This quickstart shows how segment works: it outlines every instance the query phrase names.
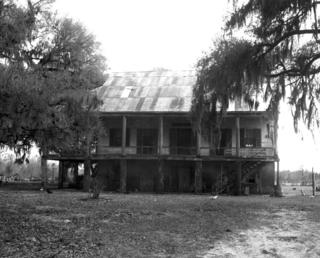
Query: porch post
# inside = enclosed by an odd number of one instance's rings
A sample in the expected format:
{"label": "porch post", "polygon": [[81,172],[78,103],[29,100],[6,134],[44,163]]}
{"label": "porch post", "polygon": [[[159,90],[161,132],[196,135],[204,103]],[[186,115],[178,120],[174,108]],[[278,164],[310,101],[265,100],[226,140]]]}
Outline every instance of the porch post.
{"label": "porch post", "polygon": [[[234,194],[237,195],[241,195],[241,173],[242,175],[241,168],[242,164],[241,161],[236,161],[235,175],[234,182]],[[240,117],[236,117],[236,157],[240,157]]]}
{"label": "porch post", "polygon": [[125,192],[127,191],[127,187],[126,183],[127,179],[127,164],[126,159],[120,159],[120,192]]}
{"label": "porch post", "polygon": [[220,179],[221,191],[223,188],[223,164],[221,161],[221,163],[220,167],[221,165],[220,170]]}
{"label": "porch post", "polygon": [[73,164],[74,170],[74,179],[75,187],[78,188],[79,186],[78,171],[78,162],[76,162]]}
{"label": "porch post", "polygon": [[218,192],[217,187],[218,181],[218,177],[215,172],[215,164],[213,164],[212,168],[211,172],[212,170],[211,178],[212,176],[212,182],[211,193],[214,194]]}
{"label": "porch post", "polygon": [[259,182],[258,180],[259,184],[259,193],[261,196],[262,192],[262,173],[260,169],[259,172]]}
{"label": "porch post", "polygon": [[279,159],[277,162],[277,180],[275,188],[275,196],[278,197],[282,197],[283,195],[282,188],[280,182],[279,166]]}
{"label": "porch post", "polygon": [[201,155],[201,128],[199,128],[197,132],[197,152],[196,154],[199,158]]}
{"label": "porch post", "polygon": [[159,118],[159,137],[160,135],[159,140],[159,153],[161,157],[163,154],[163,118],[161,115]]}
{"label": "porch post", "polygon": [[239,195],[243,194],[241,192],[241,182],[242,166],[242,162],[240,161],[236,161],[235,175],[234,182],[234,193],[235,195]]}
{"label": "porch post", "polygon": [[58,179],[58,186],[59,190],[61,188],[63,188],[63,176],[64,162],[60,160],[59,162],[59,166]]}
{"label": "porch post", "polygon": [[239,157],[240,157],[240,118],[238,117],[236,117],[236,156]]}
{"label": "porch post", "polygon": [[196,164],[195,171],[195,193],[199,193],[198,194],[202,192],[202,161],[203,160],[199,159],[195,161],[195,166]]}
{"label": "porch post", "polygon": [[163,168],[164,164],[162,163],[164,163],[163,159],[159,159],[158,162],[158,173],[157,180],[158,178],[157,182],[158,180],[157,187],[157,193],[161,194],[162,193],[164,192],[164,172]]}
{"label": "porch post", "polygon": [[280,184],[280,180],[279,167],[279,161],[277,161],[277,185],[279,188]]}
{"label": "porch post", "polygon": [[126,116],[123,116],[122,123],[122,155],[125,156],[126,154]]}

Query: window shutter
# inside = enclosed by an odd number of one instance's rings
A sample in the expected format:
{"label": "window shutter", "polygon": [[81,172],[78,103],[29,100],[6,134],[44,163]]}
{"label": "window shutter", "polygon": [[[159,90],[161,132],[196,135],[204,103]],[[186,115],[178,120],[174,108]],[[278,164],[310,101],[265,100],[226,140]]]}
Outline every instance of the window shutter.
{"label": "window shutter", "polygon": [[142,154],[142,144],[143,146],[142,139],[142,131],[141,129],[137,129],[137,152],[138,154]]}
{"label": "window shutter", "polygon": [[261,129],[254,129],[254,135],[255,139],[256,147],[261,147]]}
{"label": "window shutter", "polygon": [[241,128],[243,129],[240,129],[240,147],[243,148],[245,147],[245,129]]}
{"label": "window shutter", "polygon": [[114,129],[115,130],[114,128],[110,128],[110,142],[109,140],[110,146],[114,146],[115,144],[115,137],[114,139],[115,135]]}

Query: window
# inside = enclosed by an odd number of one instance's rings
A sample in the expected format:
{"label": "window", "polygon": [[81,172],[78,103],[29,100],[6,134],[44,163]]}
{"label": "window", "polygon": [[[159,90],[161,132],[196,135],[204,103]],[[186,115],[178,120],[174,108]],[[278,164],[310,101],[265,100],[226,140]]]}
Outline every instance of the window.
{"label": "window", "polygon": [[253,174],[246,178],[245,182],[248,183],[256,183],[256,175],[254,172]]}
{"label": "window", "polygon": [[140,154],[157,154],[158,138],[158,129],[151,129],[147,128],[149,129],[138,129],[137,132],[137,153]]}
{"label": "window", "polygon": [[196,145],[197,139],[193,132],[191,128],[171,128],[170,133],[170,154],[194,155],[196,154]]}
{"label": "window", "polygon": [[[122,129],[120,128],[111,128],[110,131],[110,146],[115,147],[117,147],[122,146]],[[126,128],[126,146],[129,146],[130,144],[130,129],[128,128]]]}
{"label": "window", "polygon": [[240,129],[240,147],[243,148],[257,148],[261,147],[261,129],[242,129],[244,128]]}

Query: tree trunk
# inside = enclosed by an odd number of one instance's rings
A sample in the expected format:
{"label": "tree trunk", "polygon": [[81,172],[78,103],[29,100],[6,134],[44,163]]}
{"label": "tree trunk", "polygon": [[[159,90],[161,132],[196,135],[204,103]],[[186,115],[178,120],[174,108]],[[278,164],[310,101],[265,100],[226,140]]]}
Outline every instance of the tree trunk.
{"label": "tree trunk", "polygon": [[73,164],[74,168],[74,180],[75,188],[79,188],[79,183],[78,168],[78,162],[76,162]]}
{"label": "tree trunk", "polygon": [[237,195],[242,195],[241,190],[241,173],[242,167],[241,169],[242,163],[240,161],[236,161],[235,177],[234,180],[234,194]]}
{"label": "tree trunk", "polygon": [[89,192],[90,188],[90,182],[91,178],[90,174],[91,168],[91,162],[90,157],[85,157],[84,164],[84,190],[85,192]]}
{"label": "tree trunk", "polygon": [[197,160],[196,162],[195,160],[196,165],[195,172],[195,193],[199,193],[198,194],[202,192],[202,162],[201,160]]}
{"label": "tree trunk", "polygon": [[60,160],[59,163],[59,171],[58,182],[58,186],[59,190],[61,188],[63,188],[63,176],[64,166],[64,162]]}
{"label": "tree trunk", "polygon": [[158,181],[157,186],[157,193],[162,194],[164,191],[164,179],[163,162],[165,162],[161,159],[159,159],[158,162],[158,175],[157,180],[158,178],[157,183]]}
{"label": "tree trunk", "polygon": [[84,158],[84,190],[85,192],[89,192],[90,188],[91,173],[91,141],[92,137],[89,133],[86,138],[86,154]]}
{"label": "tree trunk", "polygon": [[46,147],[43,147],[41,159],[41,186],[43,190],[46,190],[47,188],[47,170],[48,172],[47,165],[47,158]]}
{"label": "tree trunk", "polygon": [[121,159],[120,162],[120,192],[127,192],[127,187],[126,183],[127,179],[127,164],[126,159]]}

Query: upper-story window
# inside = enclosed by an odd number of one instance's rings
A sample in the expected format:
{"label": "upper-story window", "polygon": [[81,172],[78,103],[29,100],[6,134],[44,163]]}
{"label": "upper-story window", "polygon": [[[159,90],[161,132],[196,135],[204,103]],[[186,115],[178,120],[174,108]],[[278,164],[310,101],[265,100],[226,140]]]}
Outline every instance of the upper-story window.
{"label": "upper-story window", "polygon": [[241,130],[240,128],[240,147],[243,148],[256,148],[261,147],[261,129],[246,129],[242,128]]}
{"label": "upper-story window", "polygon": [[191,128],[174,128],[174,127],[170,129],[170,154],[192,155],[196,155],[196,143],[197,139]]}
{"label": "upper-story window", "polygon": [[137,153],[140,154],[157,154],[158,144],[158,129],[140,128],[138,128],[137,133]]}
{"label": "upper-story window", "polygon": [[[122,129],[120,128],[110,128],[110,146],[113,147],[118,147],[122,146]],[[128,128],[126,128],[126,146],[129,146],[130,144],[130,129]]]}

